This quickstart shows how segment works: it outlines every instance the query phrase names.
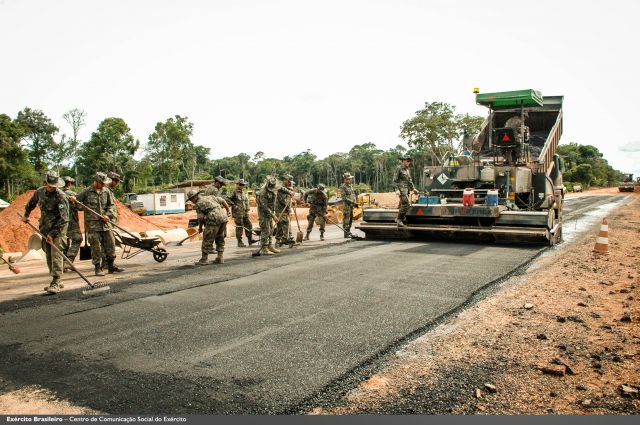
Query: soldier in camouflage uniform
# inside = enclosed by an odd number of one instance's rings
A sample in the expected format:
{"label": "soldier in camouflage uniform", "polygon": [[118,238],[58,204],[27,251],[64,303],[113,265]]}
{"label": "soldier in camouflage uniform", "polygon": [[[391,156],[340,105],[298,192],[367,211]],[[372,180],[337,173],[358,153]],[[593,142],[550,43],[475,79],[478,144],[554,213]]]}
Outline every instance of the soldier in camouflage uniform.
{"label": "soldier in camouflage uniform", "polygon": [[276,179],[273,177],[268,177],[266,182],[259,191],[256,198],[258,206],[258,214],[259,218],[261,250],[258,252],[262,255],[272,255],[281,251],[272,246],[273,221],[276,217],[276,203],[278,195],[276,187]]}
{"label": "soldier in camouflage uniform", "polygon": [[393,181],[393,185],[396,191],[399,192],[400,199],[398,209],[399,209],[396,222],[400,227],[406,226],[405,222],[406,216],[410,206],[409,196],[409,192],[418,193],[413,183],[411,175],[409,170],[409,166],[411,161],[411,157],[402,157],[402,164],[396,170]]}
{"label": "soldier in camouflage uniform", "polygon": [[248,216],[250,208],[248,195],[243,191],[246,183],[243,179],[239,179],[236,183],[236,189],[228,196],[228,200],[231,205],[233,218],[235,223],[236,238],[238,242],[238,247],[246,247],[242,240],[243,230],[250,246],[257,241],[252,239],[252,224]]}
{"label": "soldier in camouflage uniform", "polygon": [[205,196],[219,196],[220,190],[224,185],[226,183],[225,179],[221,176],[216,176],[213,183],[211,186],[207,187],[204,193]]}
{"label": "soldier in camouflage uniform", "polygon": [[98,216],[85,210],[85,228],[91,249],[92,261],[95,271],[95,276],[104,276],[101,264],[103,250],[105,253],[108,271],[110,273],[120,272],[124,270],[114,264],[116,255],[115,250],[115,241],[109,220],[109,217],[114,215],[113,209],[117,207],[112,203],[112,199],[109,191],[105,186],[109,184],[110,180],[105,173],[99,172],[94,175],[93,184],[75,197],[68,198],[72,202],[79,201],[101,215]]}
{"label": "soldier in camouflage uniform", "polygon": [[343,174],[344,182],[340,187],[340,193],[343,203],[343,219],[342,224],[344,231],[344,238],[349,238],[351,225],[353,220],[353,208],[357,205],[357,201],[352,184],[353,176],[348,172]]}
{"label": "soldier in camouflage uniform", "polygon": [[293,187],[294,183],[292,175],[285,175],[283,178],[283,185],[278,188],[277,200],[275,209],[278,215],[278,220],[275,231],[276,247],[279,247],[287,244],[291,246],[295,243],[290,230],[290,217],[291,213],[292,197],[294,194]]}
{"label": "soldier in camouflage uniform", "polygon": [[[117,209],[116,198],[114,192],[115,189],[121,180],[120,174],[113,172],[108,172],[107,175],[112,181],[104,187],[108,191],[113,208],[106,214],[110,221],[114,224],[118,225],[118,213]],[[106,253],[103,249],[102,253],[102,257],[101,266],[103,270],[108,263],[106,256]],[[117,268],[121,271],[125,270],[122,268]],[[113,230],[112,226],[111,228],[112,232]]]}
{"label": "soldier in camouflage uniform", "polygon": [[[69,207],[69,220],[66,235],[68,245],[65,254],[67,258],[73,262],[78,254],[83,238],[79,223],[79,215],[78,211],[81,209],[76,205],[70,202]],[[69,176],[65,176],[64,179],[65,185],[63,191],[68,197],[77,195],[71,188],[75,180]],[[70,269],[69,265],[65,264],[65,271]]]}
{"label": "soldier in camouflage uniform", "polygon": [[194,205],[198,216],[199,226],[199,232],[203,232],[203,239],[201,249],[202,255],[200,260],[194,264],[199,265],[204,265],[208,264],[208,255],[214,252],[213,246],[215,242],[215,251],[217,255],[213,262],[215,264],[222,264],[225,243],[226,229],[228,217],[231,213],[229,206],[223,198],[215,196],[208,196],[202,195],[200,191],[192,190],[187,193],[187,201],[191,201]]}
{"label": "soldier in camouflage uniform", "polygon": [[[55,172],[50,171],[45,174],[44,185],[36,190],[31,198],[26,204],[23,221],[28,224],[30,213],[36,206],[40,207],[41,216],[39,223],[39,231],[45,238],[42,242],[42,248],[45,253],[50,276],[52,276],[52,280],[49,286],[43,289],[49,293],[56,294],[64,287],[61,280],[63,273],[63,259],[64,243],[69,217],[69,204],[66,196],[60,188],[65,185]],[[58,250],[54,249],[51,245],[55,246]]]}
{"label": "soldier in camouflage uniform", "polygon": [[304,240],[308,240],[317,216],[319,220],[320,240],[324,241],[325,226],[328,203],[328,197],[325,191],[325,186],[322,184],[318,184],[317,188],[311,189],[304,194],[304,201],[310,204],[309,213],[307,217],[308,225]]}

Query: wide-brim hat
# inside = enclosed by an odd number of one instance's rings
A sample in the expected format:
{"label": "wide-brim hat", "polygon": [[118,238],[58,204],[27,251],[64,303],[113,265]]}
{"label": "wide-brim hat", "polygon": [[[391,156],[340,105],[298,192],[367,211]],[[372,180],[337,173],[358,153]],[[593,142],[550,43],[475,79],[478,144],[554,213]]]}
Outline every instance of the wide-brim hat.
{"label": "wide-brim hat", "polygon": [[225,184],[226,182],[226,180],[221,176],[216,176],[214,179],[214,181],[216,181],[220,183]]}
{"label": "wide-brim hat", "polygon": [[237,180],[236,183],[236,184],[241,185],[245,185],[247,184],[245,180],[241,178],[242,179]]}
{"label": "wide-brim hat", "polygon": [[105,173],[101,172],[97,172],[94,176],[94,181],[98,181],[103,183],[103,184],[107,185],[111,183],[111,180]]}
{"label": "wide-brim hat", "polygon": [[52,187],[61,188],[65,186],[65,183],[63,179],[61,179],[55,171],[50,171],[46,173],[45,172],[44,178],[43,180],[46,185]]}
{"label": "wide-brim hat", "polygon": [[109,172],[108,174],[107,172],[107,178],[108,176],[111,180],[115,180],[120,181],[122,180],[120,175],[117,173],[113,172]]}
{"label": "wide-brim hat", "polygon": [[75,179],[71,178],[73,177],[68,176],[64,176],[63,179],[66,184],[66,182],[75,183]]}
{"label": "wide-brim hat", "polygon": [[412,158],[409,156],[402,156],[400,159],[404,161],[404,160],[411,161],[412,161]]}
{"label": "wide-brim hat", "polygon": [[343,174],[343,178],[354,178],[354,176],[352,175],[348,172]]}
{"label": "wide-brim hat", "polygon": [[201,194],[202,192],[198,190],[190,190],[186,195],[186,201],[190,201],[193,198]]}

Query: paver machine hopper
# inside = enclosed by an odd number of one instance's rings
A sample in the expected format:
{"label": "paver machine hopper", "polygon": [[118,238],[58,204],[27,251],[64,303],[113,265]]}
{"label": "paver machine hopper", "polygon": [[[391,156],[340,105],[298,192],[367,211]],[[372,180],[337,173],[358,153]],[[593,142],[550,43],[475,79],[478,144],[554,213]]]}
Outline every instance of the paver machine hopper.
{"label": "paver machine hopper", "polygon": [[367,238],[382,239],[404,239],[426,237],[484,240],[502,242],[555,244],[561,240],[564,187],[562,181],[562,160],[555,154],[563,131],[562,96],[544,96],[537,90],[520,90],[516,91],[476,94],[476,103],[488,107],[488,114],[478,134],[467,142],[463,154],[447,154],[439,164],[425,167],[423,194],[412,203],[406,218],[406,226],[399,226],[394,222],[398,209],[382,209],[364,210],[363,222],[356,227],[365,232]]}

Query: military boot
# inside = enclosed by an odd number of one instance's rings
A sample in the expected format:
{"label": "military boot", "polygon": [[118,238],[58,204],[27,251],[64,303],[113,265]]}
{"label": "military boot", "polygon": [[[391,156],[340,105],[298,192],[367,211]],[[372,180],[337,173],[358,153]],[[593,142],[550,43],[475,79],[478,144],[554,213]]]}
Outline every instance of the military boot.
{"label": "military boot", "polygon": [[248,245],[244,244],[244,243],[241,238],[238,238],[237,241],[238,241],[238,245],[236,246],[241,247],[245,247]]}
{"label": "military boot", "polygon": [[208,254],[202,254],[202,255],[199,261],[195,263],[196,266],[207,265],[208,263]]}
{"label": "military boot", "polygon": [[274,253],[269,250],[268,246],[262,246],[259,252],[260,255],[274,255]]}
{"label": "military boot", "polygon": [[104,271],[103,273],[102,269],[100,265],[96,265],[94,266],[95,272],[95,276],[105,276]]}
{"label": "military boot", "polygon": [[223,256],[223,252],[217,252],[217,256],[216,257],[213,261],[214,264],[222,264],[224,263]]}
{"label": "military boot", "polygon": [[320,235],[320,240],[322,241],[326,240],[324,238],[324,232],[321,232]]}
{"label": "military boot", "polygon": [[344,236],[342,237],[346,238],[349,238],[349,233],[348,231],[344,231]]}
{"label": "military boot", "polygon": [[310,232],[306,232],[306,234],[303,240],[308,241],[310,240]]}
{"label": "military boot", "polygon": [[260,241],[258,240],[260,239],[255,239],[255,240],[251,238],[251,236],[249,236],[248,238],[247,236],[248,243],[250,246]]}
{"label": "military boot", "polygon": [[60,279],[56,277],[57,278],[53,278],[53,279],[49,286],[44,288],[46,292],[51,294],[55,294],[59,293],[61,289],[60,284]]}
{"label": "military boot", "polygon": [[275,254],[276,253],[280,253],[281,251],[273,246],[274,245],[268,245],[267,248],[270,252]]}
{"label": "military boot", "polygon": [[396,219],[396,223],[398,227],[406,227],[406,224],[404,223],[404,219],[403,217],[399,217]]}
{"label": "military boot", "polygon": [[120,273],[125,271],[125,269],[119,267],[114,264],[114,260],[108,260],[107,265],[108,273],[111,274],[116,273]]}

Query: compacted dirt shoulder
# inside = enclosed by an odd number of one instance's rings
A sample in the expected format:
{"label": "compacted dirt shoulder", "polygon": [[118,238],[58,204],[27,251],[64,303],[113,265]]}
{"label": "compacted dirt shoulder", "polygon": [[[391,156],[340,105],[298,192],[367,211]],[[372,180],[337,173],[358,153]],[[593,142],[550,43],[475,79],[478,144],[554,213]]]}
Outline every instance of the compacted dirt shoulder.
{"label": "compacted dirt shoulder", "polygon": [[609,216],[610,255],[597,255],[592,252],[597,231],[572,245],[562,246],[537,260],[525,274],[511,278],[491,296],[407,345],[391,357],[383,369],[348,393],[332,407],[318,407],[311,414],[404,413],[474,414],[640,414],[640,386],[639,357],[640,339],[639,310],[636,301],[640,295],[640,196],[635,196],[633,200]]}

